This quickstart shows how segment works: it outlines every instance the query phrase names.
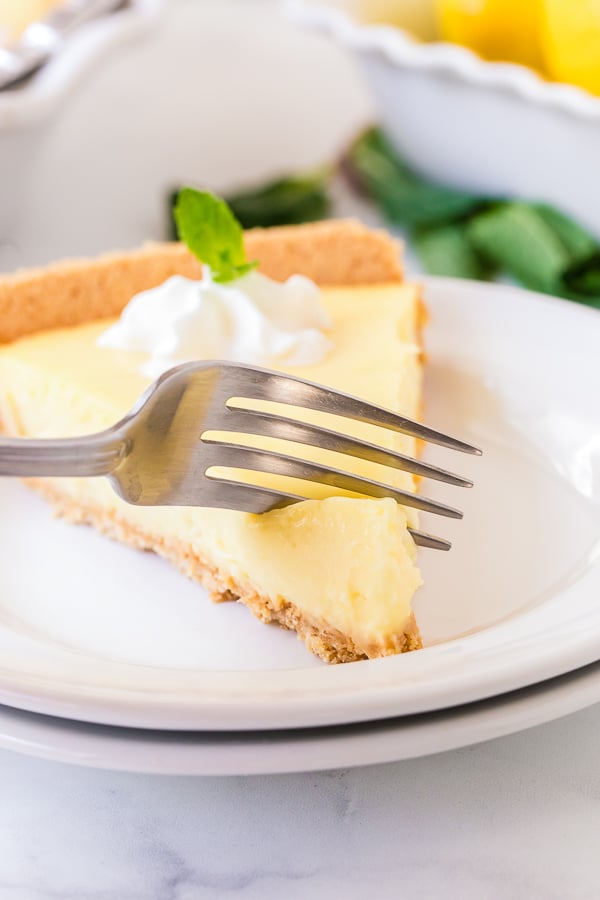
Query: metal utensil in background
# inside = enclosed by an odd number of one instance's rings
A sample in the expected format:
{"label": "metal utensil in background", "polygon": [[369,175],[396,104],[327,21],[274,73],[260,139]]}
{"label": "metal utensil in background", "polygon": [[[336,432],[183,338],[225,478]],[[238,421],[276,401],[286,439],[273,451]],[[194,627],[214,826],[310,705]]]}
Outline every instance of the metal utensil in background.
{"label": "metal utensil in background", "polygon": [[117,11],[128,5],[127,0],[72,0],[65,3],[42,20],[31,23],[25,30],[18,41],[10,47],[0,47],[0,91],[13,88],[44,66],[59,52],[62,45],[72,32],[92,20]]}

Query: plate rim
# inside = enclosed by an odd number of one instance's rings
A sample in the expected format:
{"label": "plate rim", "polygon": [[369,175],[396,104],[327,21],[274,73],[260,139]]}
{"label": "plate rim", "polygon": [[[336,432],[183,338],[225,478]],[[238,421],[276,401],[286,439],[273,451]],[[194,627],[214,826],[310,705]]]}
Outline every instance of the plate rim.
{"label": "plate rim", "polygon": [[144,774],[216,777],[283,774],[323,771],[397,762],[449,751],[493,740],[557,720],[600,703],[600,661],[544,682],[498,696],[457,707],[412,716],[319,728],[264,732],[166,732],[98,725],[51,717],[0,706],[0,749],[36,758],[94,769]]}

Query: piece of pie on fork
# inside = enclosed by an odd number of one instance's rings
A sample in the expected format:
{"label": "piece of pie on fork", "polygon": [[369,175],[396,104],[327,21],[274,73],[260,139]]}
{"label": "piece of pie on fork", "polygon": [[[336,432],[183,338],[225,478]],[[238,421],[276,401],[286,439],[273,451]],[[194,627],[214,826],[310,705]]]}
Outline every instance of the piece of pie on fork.
{"label": "piece of pie on fork", "polygon": [[[74,522],[90,523],[105,534],[138,548],[156,551],[206,586],[215,600],[240,600],[260,619],[294,629],[312,651],[327,661],[340,662],[377,657],[419,648],[422,644],[410,603],[421,582],[410,528],[418,528],[417,513],[393,500],[353,496],[324,485],[302,485],[294,491],[312,499],[258,516],[231,510],[182,507],[142,507],[125,504],[104,479],[94,478],[33,479],[29,484],[50,500],[59,514]],[[142,250],[19,273],[0,279],[0,417],[5,434],[32,437],[66,437],[103,430],[123,416],[152,380],[140,374],[141,354],[97,346],[96,340],[135,293],[157,285],[173,274],[200,277],[200,265],[182,245],[150,245]],[[288,373],[342,390],[416,420],[422,404],[421,328],[425,314],[418,288],[403,281],[397,245],[385,234],[351,222],[334,222],[250,232],[245,237],[248,256],[260,260],[260,270],[279,281],[300,272],[322,286],[323,299],[333,321],[333,350],[318,364],[289,368]],[[298,445],[292,452],[305,459],[322,462],[412,491],[417,489],[412,474],[317,448]],[[345,423],[343,431],[413,457],[416,453],[416,440],[359,422]],[[302,409],[296,417],[319,424],[331,424],[324,415]],[[264,438],[261,446],[282,449],[282,442]]]}

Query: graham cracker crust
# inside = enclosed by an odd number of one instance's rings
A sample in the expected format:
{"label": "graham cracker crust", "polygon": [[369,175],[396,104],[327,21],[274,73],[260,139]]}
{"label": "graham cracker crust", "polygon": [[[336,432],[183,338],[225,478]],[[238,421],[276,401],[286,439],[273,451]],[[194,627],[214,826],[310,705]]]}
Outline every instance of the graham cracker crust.
{"label": "graham cracker crust", "polygon": [[[180,243],[155,243],[127,252],[107,254],[91,260],[65,260],[40,269],[23,270],[0,278],[0,344],[42,330],[75,325],[119,314],[134,294],[157,286],[173,275],[201,278],[200,262]],[[336,220],[305,225],[252,230],[246,233],[245,242],[248,258],[259,260],[259,270],[276,280],[284,280],[296,273],[305,275],[321,285],[372,284],[401,281],[402,275],[398,244],[382,231],[371,230],[352,220]]]}

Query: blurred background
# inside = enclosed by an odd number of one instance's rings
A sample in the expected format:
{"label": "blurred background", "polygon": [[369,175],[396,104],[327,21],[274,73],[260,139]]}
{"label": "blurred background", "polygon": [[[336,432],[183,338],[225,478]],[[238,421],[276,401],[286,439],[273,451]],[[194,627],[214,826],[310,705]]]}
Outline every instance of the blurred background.
{"label": "blurred background", "polygon": [[[182,183],[202,184],[222,193],[290,172],[309,170],[335,158],[353,134],[371,120],[372,108],[353,60],[326,38],[301,29],[284,18],[278,0],[166,0],[162,3],[131,2],[130,8],[113,14],[116,28],[119,16],[136,18],[117,41],[111,40],[82,65],[82,60],[63,59],[73,70],[65,73],[69,82],[32,110],[24,95],[37,86],[29,83],[0,95],[0,100],[12,101],[9,109],[0,108],[0,175],[12,202],[11,217],[2,214],[2,268],[125,247],[166,236],[167,196]],[[3,22],[23,25],[25,6],[39,12],[49,1],[1,0]],[[34,77],[41,82],[49,73],[50,66]],[[85,25],[85,31],[97,29],[99,22]],[[87,36],[72,34],[70,44]],[[1,141],[11,144],[2,153]],[[23,122],[16,121],[22,106]]]}
{"label": "blurred background", "polygon": [[8,270],[68,256],[87,255],[173,236],[169,204],[182,183],[208,187],[226,196],[247,228],[349,214],[386,225],[407,239],[410,270],[481,279],[502,278],[597,307],[600,296],[600,193],[596,188],[600,141],[600,4],[594,0],[115,0],[0,0],[0,270]]}

